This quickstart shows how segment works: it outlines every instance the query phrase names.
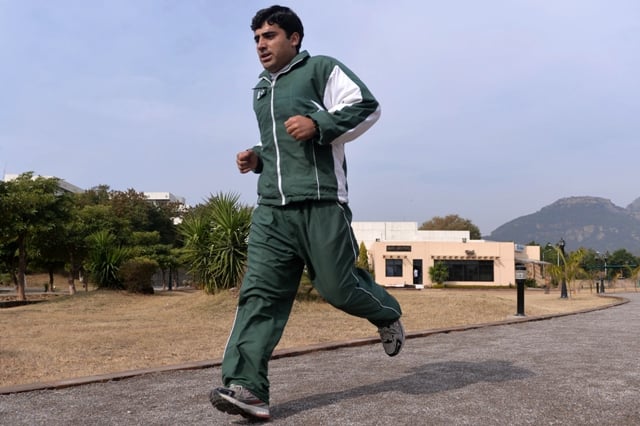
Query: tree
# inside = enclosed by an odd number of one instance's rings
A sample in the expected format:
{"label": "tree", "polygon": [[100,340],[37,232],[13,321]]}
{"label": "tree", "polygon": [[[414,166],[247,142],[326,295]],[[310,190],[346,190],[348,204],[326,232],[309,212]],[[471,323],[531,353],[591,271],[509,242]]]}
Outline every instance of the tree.
{"label": "tree", "polygon": [[55,178],[34,177],[32,171],[20,175],[14,180],[1,183],[0,196],[0,233],[2,245],[15,243],[17,247],[18,258],[17,277],[17,299],[21,301],[26,300],[25,289],[25,279],[28,262],[28,249],[29,237],[48,232],[62,225],[68,213],[67,206],[67,195],[59,189],[59,179]]}
{"label": "tree", "polygon": [[584,268],[584,259],[588,256],[588,252],[586,249],[582,248],[568,254],[563,254],[561,249],[559,247],[555,247],[556,253],[560,260],[560,265],[550,265],[548,269],[549,273],[556,282],[560,282],[564,279],[567,284],[570,293],[574,292],[574,281],[583,278],[592,278]]}
{"label": "tree", "polygon": [[430,279],[432,282],[440,286],[442,286],[448,277],[448,269],[445,263],[437,261],[430,267],[428,271]]}
{"label": "tree", "polygon": [[206,204],[187,215],[179,228],[184,244],[185,259],[190,266],[190,271],[204,284],[205,290],[209,293],[214,293],[221,289],[239,286],[245,270],[247,258],[247,242],[253,208],[240,204],[238,195],[220,193],[214,196],[210,196]]}
{"label": "tree", "polygon": [[172,246],[168,244],[160,244],[160,234],[157,230],[152,232],[134,232],[132,236],[132,241],[134,245],[132,249],[135,257],[144,257],[153,260],[157,265],[160,270],[162,278],[163,289],[167,288],[167,270],[169,273],[169,289],[172,289],[171,280],[171,271],[179,265],[178,258],[174,255]]}
{"label": "tree", "polygon": [[633,284],[634,290],[637,291],[639,286],[640,286],[639,280],[640,276],[640,266],[638,266],[630,270],[630,278]]}
{"label": "tree", "polygon": [[420,225],[419,230],[469,230],[471,239],[481,239],[481,234],[479,228],[470,221],[470,220],[462,218],[458,215],[454,214],[450,214],[444,217],[436,216]]}
{"label": "tree", "polygon": [[625,249],[619,249],[610,254],[607,259],[608,269],[611,273],[610,275],[618,275],[622,278],[629,277],[631,271],[640,264],[635,256]]}
{"label": "tree", "polygon": [[157,204],[150,202],[142,192],[137,192],[131,188],[126,191],[110,191],[108,204],[111,208],[113,215],[124,221],[124,225],[117,235],[124,243],[131,232],[158,232],[160,236],[160,243],[165,244],[173,244],[177,236],[177,232],[174,220],[182,215],[179,203],[171,202]]}
{"label": "tree", "polygon": [[370,271],[370,269],[368,257],[368,252],[366,246],[363,241],[362,243],[361,241],[359,248],[359,253],[358,258],[356,264],[356,266],[367,271]]}
{"label": "tree", "polygon": [[64,245],[66,235],[65,231],[66,225],[67,224],[63,223],[49,230],[34,236],[32,235],[29,243],[32,262],[39,269],[43,269],[48,273],[49,279],[48,283],[45,287],[45,291],[49,290],[54,291],[54,276],[55,272],[63,269],[67,255]]}
{"label": "tree", "polygon": [[18,283],[17,272],[18,268],[17,245],[15,241],[3,241],[0,238],[0,272],[5,271],[9,274],[14,285],[17,289]]}
{"label": "tree", "polygon": [[[80,279],[83,269],[83,265],[89,254],[89,236],[98,232],[103,231],[114,234],[127,226],[124,220],[114,215],[109,204],[109,187],[105,185],[100,185],[80,193],[72,194],[71,199],[73,204],[69,220],[66,224],[63,241],[61,245],[65,251],[65,267],[68,272],[68,280],[69,292],[72,296],[76,291],[75,280]],[[85,290],[88,290],[85,282]]]}

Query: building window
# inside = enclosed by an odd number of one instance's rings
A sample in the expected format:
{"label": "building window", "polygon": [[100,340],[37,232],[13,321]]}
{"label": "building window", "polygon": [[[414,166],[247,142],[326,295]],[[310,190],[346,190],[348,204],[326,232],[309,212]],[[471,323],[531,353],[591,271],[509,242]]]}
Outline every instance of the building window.
{"label": "building window", "polygon": [[487,282],[494,282],[494,261],[474,260],[457,260],[459,261],[444,260],[440,261],[447,266],[448,274],[447,281],[457,281],[462,282],[466,281]]}
{"label": "building window", "polygon": [[386,247],[386,251],[391,252],[411,252],[413,248],[409,245],[389,245],[387,246]]}
{"label": "building window", "polygon": [[402,267],[403,263],[402,259],[386,259],[385,262],[386,277],[402,277],[403,275]]}

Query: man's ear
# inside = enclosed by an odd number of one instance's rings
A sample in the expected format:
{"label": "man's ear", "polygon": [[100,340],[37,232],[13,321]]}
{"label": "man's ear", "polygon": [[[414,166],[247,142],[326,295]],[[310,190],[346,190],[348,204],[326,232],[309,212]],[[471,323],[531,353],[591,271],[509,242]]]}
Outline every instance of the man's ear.
{"label": "man's ear", "polygon": [[295,32],[294,33],[293,32],[289,38],[291,43],[291,44],[297,48],[300,46],[300,37],[299,33]]}

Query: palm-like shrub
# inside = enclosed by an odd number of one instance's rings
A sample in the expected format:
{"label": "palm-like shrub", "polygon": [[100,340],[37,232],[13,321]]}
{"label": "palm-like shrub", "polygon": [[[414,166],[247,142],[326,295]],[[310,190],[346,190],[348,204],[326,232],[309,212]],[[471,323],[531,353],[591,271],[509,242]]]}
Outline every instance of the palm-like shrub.
{"label": "palm-like shrub", "polygon": [[93,281],[97,284],[98,288],[119,289],[124,289],[122,280],[119,275],[119,269],[122,264],[130,255],[130,250],[117,244],[115,236],[108,231],[99,231],[88,236],[90,251],[87,267],[91,274]]}
{"label": "palm-like shrub", "polygon": [[214,196],[210,196],[206,204],[185,218],[179,229],[184,242],[184,259],[190,267],[190,272],[201,282],[208,293],[214,293],[221,289],[231,288],[240,284],[246,267],[247,257],[247,242],[253,208],[240,204],[238,195],[220,193]]}
{"label": "palm-like shrub", "polygon": [[558,248],[556,248],[560,265],[549,265],[547,270],[552,279],[559,284],[564,280],[568,286],[569,294],[574,293],[574,281],[581,278],[589,278],[589,274],[582,266],[583,260],[586,254],[586,250],[582,248],[566,255]]}

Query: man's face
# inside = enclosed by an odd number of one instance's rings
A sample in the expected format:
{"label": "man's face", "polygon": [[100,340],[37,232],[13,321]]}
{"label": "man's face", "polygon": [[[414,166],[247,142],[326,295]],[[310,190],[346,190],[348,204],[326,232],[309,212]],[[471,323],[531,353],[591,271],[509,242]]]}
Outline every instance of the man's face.
{"label": "man's face", "polygon": [[274,73],[279,71],[288,64],[296,56],[299,43],[299,34],[295,32],[291,34],[290,38],[287,38],[284,30],[277,24],[272,25],[265,22],[261,28],[257,29],[254,33],[254,39],[256,43],[256,47],[260,62],[267,71]]}

